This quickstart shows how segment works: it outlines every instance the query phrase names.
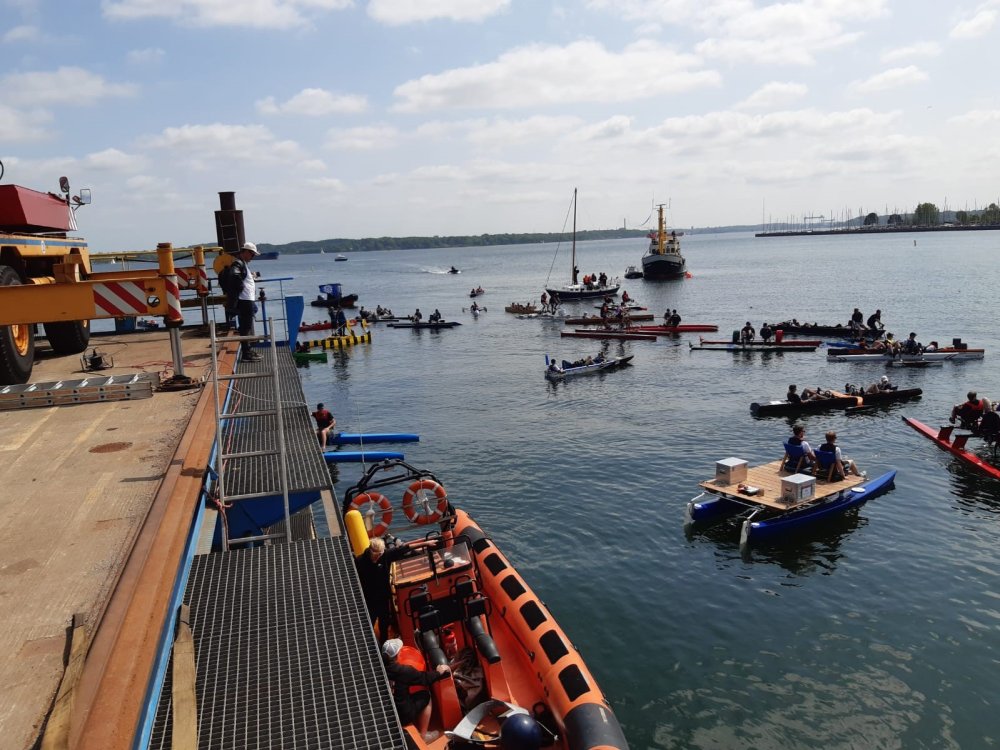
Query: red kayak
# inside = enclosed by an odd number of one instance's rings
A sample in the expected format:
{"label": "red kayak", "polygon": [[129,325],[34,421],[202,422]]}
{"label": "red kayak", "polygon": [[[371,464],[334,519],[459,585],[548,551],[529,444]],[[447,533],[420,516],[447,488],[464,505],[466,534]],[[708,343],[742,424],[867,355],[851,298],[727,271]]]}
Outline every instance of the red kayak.
{"label": "red kayak", "polygon": [[943,450],[950,452],[965,462],[996,479],[1000,479],[1000,468],[987,463],[973,453],[965,449],[965,445],[970,435],[966,434],[957,435],[952,441],[952,432],[954,427],[950,425],[936,430],[914,419],[903,417],[902,420],[918,432],[931,440]]}
{"label": "red kayak", "polygon": [[632,326],[630,330],[661,335],[680,333],[697,332],[718,332],[718,326],[709,324],[682,324],[677,326],[659,325],[652,325]]}
{"label": "red kayak", "polygon": [[649,333],[639,333],[628,330],[605,330],[580,329],[573,331],[561,331],[561,337],[572,337],[606,339],[639,340],[656,340],[657,335]]}

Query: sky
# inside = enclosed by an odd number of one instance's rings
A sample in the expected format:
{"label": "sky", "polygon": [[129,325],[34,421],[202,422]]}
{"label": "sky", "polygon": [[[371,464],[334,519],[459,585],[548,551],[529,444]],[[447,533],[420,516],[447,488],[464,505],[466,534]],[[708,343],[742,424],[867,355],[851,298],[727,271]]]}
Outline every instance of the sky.
{"label": "sky", "polygon": [[65,174],[74,189],[91,188],[93,201],[76,215],[93,252],[148,249],[163,241],[179,246],[214,241],[218,191],[234,191],[250,240],[267,243],[386,236],[467,235],[564,231],[574,188],[578,188],[578,228],[643,227],[654,204],[667,204],[670,225],[705,227],[910,210],[922,201],[957,210],[1000,202],[1000,89],[994,81],[1000,57],[1000,0],[784,0],[84,0],[0,0],[0,157],[6,170],[1,183],[54,191]]}

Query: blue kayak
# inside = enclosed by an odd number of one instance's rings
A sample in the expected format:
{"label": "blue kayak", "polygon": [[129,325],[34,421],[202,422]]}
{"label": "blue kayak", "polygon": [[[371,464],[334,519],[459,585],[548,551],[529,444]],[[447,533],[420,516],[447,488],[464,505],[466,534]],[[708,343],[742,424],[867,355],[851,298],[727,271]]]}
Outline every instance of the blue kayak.
{"label": "blue kayak", "polygon": [[357,444],[372,443],[383,443],[390,442],[394,443],[411,442],[419,442],[419,435],[411,433],[339,433],[337,434],[330,434],[327,439],[327,443],[331,445]]}
{"label": "blue kayak", "polygon": [[325,451],[323,455],[327,463],[356,462],[373,462],[388,459],[404,459],[404,454],[399,452],[383,451]]}

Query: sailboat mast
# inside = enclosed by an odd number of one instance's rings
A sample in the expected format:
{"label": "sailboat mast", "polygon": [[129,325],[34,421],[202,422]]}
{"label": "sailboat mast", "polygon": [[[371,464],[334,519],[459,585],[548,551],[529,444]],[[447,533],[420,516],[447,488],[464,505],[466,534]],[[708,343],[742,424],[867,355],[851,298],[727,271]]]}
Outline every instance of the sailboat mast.
{"label": "sailboat mast", "polygon": [[575,261],[576,230],[577,210],[577,188],[574,188],[573,212],[573,231],[572,235],[571,274],[573,284],[577,284],[577,267]]}

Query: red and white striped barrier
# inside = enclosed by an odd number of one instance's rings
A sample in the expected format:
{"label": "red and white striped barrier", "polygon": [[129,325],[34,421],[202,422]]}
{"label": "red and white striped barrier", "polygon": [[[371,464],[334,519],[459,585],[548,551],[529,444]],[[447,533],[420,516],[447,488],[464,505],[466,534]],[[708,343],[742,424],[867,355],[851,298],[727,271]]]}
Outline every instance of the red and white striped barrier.
{"label": "red and white striped barrier", "polygon": [[126,316],[147,314],[146,294],[143,283],[136,281],[127,281],[117,282],[110,281],[92,285],[94,301],[95,318],[102,318],[108,315],[115,316]]}
{"label": "red and white striped barrier", "polygon": [[162,277],[166,286],[168,310],[167,310],[165,323],[169,327],[179,326],[183,324],[183,316],[180,295],[180,289],[178,284],[176,275],[166,275]]}

